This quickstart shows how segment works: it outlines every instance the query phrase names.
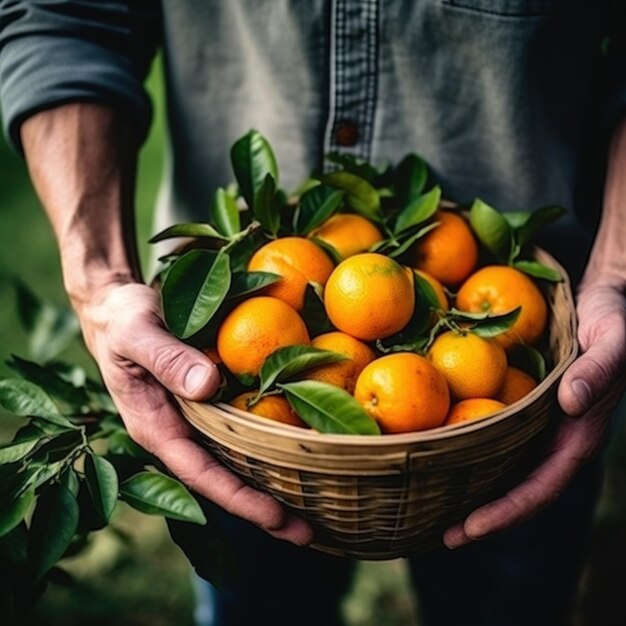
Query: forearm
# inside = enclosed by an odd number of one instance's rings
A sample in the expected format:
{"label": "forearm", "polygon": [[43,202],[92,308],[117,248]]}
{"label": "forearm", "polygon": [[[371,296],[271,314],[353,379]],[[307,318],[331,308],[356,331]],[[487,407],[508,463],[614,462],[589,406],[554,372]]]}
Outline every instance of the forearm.
{"label": "forearm", "polygon": [[109,284],[131,282],[141,279],[136,251],[133,207],[134,185],[138,144],[130,125],[117,113],[105,106],[86,103],[75,103],[47,110],[34,115],[24,122],[21,129],[21,138],[31,178],[52,225],[59,245],[65,287],[75,307],[79,308],[95,291]]}
{"label": "forearm", "polygon": [[602,217],[582,285],[600,282],[625,290],[626,286],[626,248],[624,244],[624,237],[626,233],[626,117],[615,130],[609,154]]}

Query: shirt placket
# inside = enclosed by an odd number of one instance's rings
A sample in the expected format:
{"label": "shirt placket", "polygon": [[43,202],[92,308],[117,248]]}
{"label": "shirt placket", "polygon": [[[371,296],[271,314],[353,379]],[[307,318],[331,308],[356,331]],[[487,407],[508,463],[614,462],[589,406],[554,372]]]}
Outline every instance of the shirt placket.
{"label": "shirt placket", "polygon": [[371,153],[376,102],[379,41],[379,0],[333,0],[331,19],[330,87],[329,118],[327,123],[325,139],[325,151],[352,155],[368,160]]}

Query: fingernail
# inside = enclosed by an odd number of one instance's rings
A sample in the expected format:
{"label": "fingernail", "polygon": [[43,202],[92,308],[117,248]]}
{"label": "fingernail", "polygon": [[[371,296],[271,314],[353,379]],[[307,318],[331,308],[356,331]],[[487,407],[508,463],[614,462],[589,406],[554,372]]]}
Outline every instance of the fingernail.
{"label": "fingernail", "polygon": [[588,384],[583,379],[577,379],[572,382],[572,389],[576,397],[581,404],[586,408],[591,404],[592,396],[591,390]]}
{"label": "fingernail", "polygon": [[191,368],[187,373],[184,380],[184,384],[185,390],[189,393],[194,393],[204,384],[207,377],[207,367],[200,365],[196,365],[191,367]]}

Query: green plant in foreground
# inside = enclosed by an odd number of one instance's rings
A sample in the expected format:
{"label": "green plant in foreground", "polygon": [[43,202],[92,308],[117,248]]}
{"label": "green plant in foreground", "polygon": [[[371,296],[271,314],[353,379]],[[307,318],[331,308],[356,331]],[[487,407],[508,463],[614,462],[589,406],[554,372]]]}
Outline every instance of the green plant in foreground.
{"label": "green plant in foreground", "polygon": [[[204,513],[195,499],[181,483],[167,474],[161,463],[131,440],[104,386],[86,375],[82,368],[50,360],[44,365],[15,356],[7,363],[18,376],[0,380],[0,406],[22,422],[13,437],[0,445],[0,576],[6,583],[0,598],[0,614],[8,617],[27,608],[43,591],[48,581],[64,577],[56,563],[64,557],[78,554],[86,545],[91,533],[108,526],[119,499],[141,512],[198,524],[207,523]],[[18,293],[20,314],[31,334],[35,333],[40,338],[30,345],[55,345],[61,350],[77,332],[70,311],[41,301],[21,284]]]}

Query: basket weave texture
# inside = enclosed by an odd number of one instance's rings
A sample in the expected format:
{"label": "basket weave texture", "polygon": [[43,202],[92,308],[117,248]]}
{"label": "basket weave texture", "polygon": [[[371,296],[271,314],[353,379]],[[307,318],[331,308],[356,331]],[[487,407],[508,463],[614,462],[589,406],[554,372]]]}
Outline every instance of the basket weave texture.
{"label": "basket weave texture", "polygon": [[[547,298],[550,311],[549,345],[553,366],[546,378],[525,398],[492,417],[474,422],[408,434],[372,436],[325,435],[269,421],[224,404],[196,403],[178,399],[183,413],[201,434],[208,449],[249,484],[271,494],[314,526],[316,539],[313,547],[333,554],[371,560],[390,559],[426,551],[440,545],[443,531],[451,524],[460,521],[476,507],[501,494],[524,475],[541,454],[546,439],[559,413],[555,398],[558,381],[577,353],[575,309],[569,281],[549,287]],[[547,252],[536,250],[537,260],[566,274]]]}

